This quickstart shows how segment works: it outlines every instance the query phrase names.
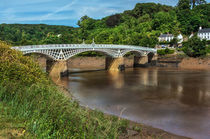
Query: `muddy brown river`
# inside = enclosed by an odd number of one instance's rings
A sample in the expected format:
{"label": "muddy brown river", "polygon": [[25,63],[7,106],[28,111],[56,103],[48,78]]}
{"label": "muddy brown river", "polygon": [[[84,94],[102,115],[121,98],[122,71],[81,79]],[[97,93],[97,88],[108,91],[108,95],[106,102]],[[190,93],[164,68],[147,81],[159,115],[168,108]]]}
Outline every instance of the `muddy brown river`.
{"label": "muddy brown river", "polygon": [[123,72],[113,72],[103,71],[79,73],[71,74],[68,78],[62,78],[73,95],[82,105],[87,106],[93,109],[97,109],[109,114],[120,116],[127,119],[162,129],[175,134],[198,139],[210,139],[210,71],[198,70],[166,69],[168,68],[138,68],[134,69],[127,69]]}

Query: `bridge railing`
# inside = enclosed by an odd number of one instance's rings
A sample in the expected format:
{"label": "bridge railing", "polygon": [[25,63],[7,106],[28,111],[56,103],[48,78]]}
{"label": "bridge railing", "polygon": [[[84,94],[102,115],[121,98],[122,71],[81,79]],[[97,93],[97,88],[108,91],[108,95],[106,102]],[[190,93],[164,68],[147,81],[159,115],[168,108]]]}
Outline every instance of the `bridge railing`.
{"label": "bridge railing", "polygon": [[108,44],[52,44],[48,45],[37,45],[21,46],[16,46],[11,48],[16,49],[21,51],[25,51],[33,49],[33,50],[38,49],[59,49],[76,48],[89,48],[106,49],[125,49],[138,50],[151,51],[156,52],[156,49],[154,48],[143,47],[139,46],[129,45],[124,45]]}

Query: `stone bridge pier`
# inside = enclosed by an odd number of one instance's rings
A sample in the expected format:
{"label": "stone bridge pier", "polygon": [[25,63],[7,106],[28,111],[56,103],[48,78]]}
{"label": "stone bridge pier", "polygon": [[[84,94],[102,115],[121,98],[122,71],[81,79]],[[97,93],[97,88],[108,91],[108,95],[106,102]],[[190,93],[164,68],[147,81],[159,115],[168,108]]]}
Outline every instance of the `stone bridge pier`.
{"label": "stone bridge pier", "polygon": [[[67,76],[69,72],[68,69],[68,60],[55,60],[43,57],[39,57],[37,60],[42,69],[48,73],[51,78],[55,81],[55,80],[59,80],[61,76]],[[126,59],[128,58],[122,57],[114,58],[110,56],[107,56],[105,60],[105,69],[111,71],[121,71],[128,67],[126,67]],[[148,55],[143,55],[141,56],[134,56],[133,59],[130,60],[130,64],[134,63],[133,64],[133,67],[143,66],[143,67],[148,65],[152,63],[152,64],[156,62],[157,58],[156,54],[151,57]]]}
{"label": "stone bridge pier", "polygon": [[148,53],[150,54],[139,56],[134,56],[134,67],[135,67],[144,66],[142,67],[147,66],[156,65],[156,63],[158,56],[156,54],[150,53],[152,54]]}
{"label": "stone bridge pier", "polygon": [[125,69],[125,66],[124,57],[114,58],[110,57],[106,57],[105,69],[107,70],[114,71],[120,71]]}
{"label": "stone bridge pier", "polygon": [[62,60],[60,61],[54,61],[54,62],[51,68],[48,72],[49,72],[49,76],[53,79],[60,79],[61,76],[68,75],[67,62],[66,60]]}
{"label": "stone bridge pier", "polygon": [[136,55],[143,55],[139,58],[135,58],[134,61],[135,64],[142,64],[149,63],[153,61],[152,58],[150,58],[144,57],[144,53],[150,57],[148,54],[152,53],[153,54],[157,52],[157,50],[153,48],[143,47],[139,46],[127,45],[105,44],[97,44],[96,45],[94,40],[92,44],[84,44],[86,43],[78,44],[56,44],[42,45],[38,45],[18,46],[12,47],[12,49],[20,51],[25,55],[31,54],[35,53],[36,54],[44,55],[49,58],[54,60],[53,61],[47,60],[45,64],[42,62],[46,67],[45,69],[49,74],[52,78],[57,78],[59,79],[61,75],[64,75],[68,73],[67,66],[67,60],[74,56],[79,54],[85,52],[91,51],[100,52],[111,57],[106,59],[106,69],[109,70],[116,71],[120,70],[124,70],[125,66],[125,61],[123,57],[127,54],[132,53]]}
{"label": "stone bridge pier", "polygon": [[67,61],[65,60],[58,60],[58,61],[44,57],[40,56],[42,57],[39,57],[35,58],[35,62],[36,60],[43,71],[47,72],[52,79],[52,80],[56,82],[57,81],[59,80],[61,76],[67,76],[68,74]]}

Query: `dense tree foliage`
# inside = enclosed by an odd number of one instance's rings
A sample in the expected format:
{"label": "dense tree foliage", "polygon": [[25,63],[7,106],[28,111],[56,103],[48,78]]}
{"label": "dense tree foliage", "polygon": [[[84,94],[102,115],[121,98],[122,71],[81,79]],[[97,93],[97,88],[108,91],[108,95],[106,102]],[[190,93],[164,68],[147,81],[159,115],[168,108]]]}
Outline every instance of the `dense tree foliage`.
{"label": "dense tree foliage", "polygon": [[198,38],[196,37],[198,36],[195,36],[193,37],[186,42],[183,43],[183,50],[188,56],[193,57],[205,56],[207,52],[206,41],[207,40],[201,40]]}
{"label": "dense tree foliage", "polygon": [[190,0],[190,2],[193,8],[197,5],[204,4],[207,2],[204,0]]}
{"label": "dense tree foliage", "polygon": [[163,55],[172,54],[176,51],[175,50],[166,48],[167,49],[161,49],[157,51],[157,54],[162,56]]}
{"label": "dense tree foliage", "polygon": [[204,4],[196,1],[195,7],[191,8],[192,1],[188,0],[179,0],[179,1],[176,7],[152,3],[138,3],[133,10],[125,11],[125,12],[113,15],[97,20],[87,16],[88,15],[83,16],[78,22],[78,28],[76,28],[65,26],[57,26],[40,24],[38,25],[5,24],[0,24],[0,40],[6,41],[13,45],[45,44],[49,44],[54,43],[54,44],[67,43],[82,43],[83,39],[85,40],[85,43],[92,43],[94,37],[96,43],[112,44],[123,44],[136,45],[148,47],[154,47],[158,42],[158,36],[162,33],[171,33],[175,35],[180,33],[187,35],[191,34],[191,32],[197,32],[200,25],[205,28],[210,28],[210,4]]}
{"label": "dense tree foliage", "polygon": [[116,27],[114,26],[119,25],[121,17],[121,15],[120,14],[117,14],[113,15],[107,18],[106,23],[107,26],[110,27]]}

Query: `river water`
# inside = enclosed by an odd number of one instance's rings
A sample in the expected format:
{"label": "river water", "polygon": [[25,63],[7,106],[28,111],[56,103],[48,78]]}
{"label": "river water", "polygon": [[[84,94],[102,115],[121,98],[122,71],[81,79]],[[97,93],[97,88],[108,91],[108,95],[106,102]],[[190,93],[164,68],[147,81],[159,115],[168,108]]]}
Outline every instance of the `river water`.
{"label": "river water", "polygon": [[123,72],[114,72],[102,71],[71,74],[68,78],[62,78],[73,95],[83,106],[87,106],[93,109],[97,109],[109,114],[113,114],[134,121],[167,131],[175,134],[198,139],[210,139],[210,71],[172,69],[162,68],[137,68],[133,69],[127,69]]}

